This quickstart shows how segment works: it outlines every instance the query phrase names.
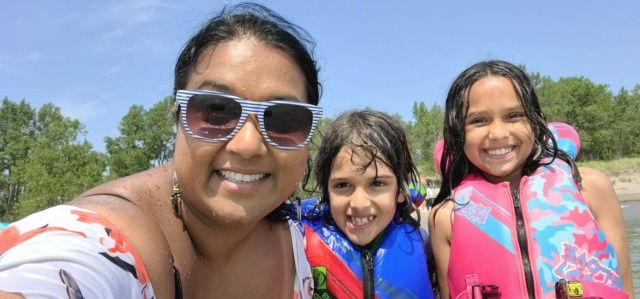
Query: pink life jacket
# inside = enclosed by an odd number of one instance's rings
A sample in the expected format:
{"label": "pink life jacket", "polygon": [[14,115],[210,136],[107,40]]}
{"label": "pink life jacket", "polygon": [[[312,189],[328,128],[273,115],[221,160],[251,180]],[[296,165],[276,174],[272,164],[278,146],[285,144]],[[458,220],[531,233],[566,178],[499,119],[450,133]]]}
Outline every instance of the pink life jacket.
{"label": "pink life jacket", "polygon": [[556,298],[556,283],[564,279],[570,282],[569,294],[598,298],[629,298],[622,289],[617,260],[614,249],[606,239],[581,195],[573,179],[569,164],[556,158],[552,164],[539,167],[532,175],[521,180],[519,191],[514,197],[510,192],[509,183],[491,184],[479,175],[469,174],[454,191],[454,213],[450,257],[448,268],[448,285],[452,298],[527,298],[532,290],[535,298]]}

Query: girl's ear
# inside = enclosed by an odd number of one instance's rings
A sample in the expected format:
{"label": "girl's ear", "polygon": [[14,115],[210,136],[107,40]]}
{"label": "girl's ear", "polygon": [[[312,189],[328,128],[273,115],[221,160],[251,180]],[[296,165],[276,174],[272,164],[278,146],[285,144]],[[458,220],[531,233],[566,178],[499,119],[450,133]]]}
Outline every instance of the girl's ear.
{"label": "girl's ear", "polygon": [[398,197],[398,198],[397,202],[400,203],[404,202],[406,199],[404,195],[405,194],[400,194]]}

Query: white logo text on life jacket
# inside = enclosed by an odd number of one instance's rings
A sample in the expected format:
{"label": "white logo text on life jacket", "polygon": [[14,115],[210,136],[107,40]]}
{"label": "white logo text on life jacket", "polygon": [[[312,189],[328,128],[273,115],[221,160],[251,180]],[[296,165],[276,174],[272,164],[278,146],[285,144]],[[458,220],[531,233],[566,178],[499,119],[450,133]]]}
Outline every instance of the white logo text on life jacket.
{"label": "white logo text on life jacket", "polygon": [[620,277],[616,272],[602,264],[599,259],[593,256],[589,256],[585,250],[582,250],[573,243],[563,242],[563,251],[560,257],[560,262],[554,269],[554,273],[556,276],[565,278],[568,280],[572,280],[593,281],[605,284],[611,286],[620,285]]}
{"label": "white logo text on life jacket", "polygon": [[486,223],[487,215],[491,212],[491,208],[480,203],[469,202],[462,210],[459,214],[463,215],[471,221],[477,223],[483,224]]}

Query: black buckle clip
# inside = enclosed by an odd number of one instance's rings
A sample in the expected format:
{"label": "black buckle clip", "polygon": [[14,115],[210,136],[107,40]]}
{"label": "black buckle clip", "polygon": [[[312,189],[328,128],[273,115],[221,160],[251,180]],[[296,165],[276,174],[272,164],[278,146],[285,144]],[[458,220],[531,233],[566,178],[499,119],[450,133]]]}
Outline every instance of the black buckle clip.
{"label": "black buckle clip", "polygon": [[556,298],[559,299],[567,299],[569,298],[568,294],[567,281],[564,279],[560,279],[560,280],[556,282],[555,287]]}
{"label": "black buckle clip", "polygon": [[477,285],[472,286],[472,296],[475,296],[476,292],[475,292],[477,287],[478,289],[479,287],[482,298],[483,299],[488,298],[497,297],[501,296],[501,292],[499,290],[499,286],[494,284],[490,285],[485,285],[479,284]]}

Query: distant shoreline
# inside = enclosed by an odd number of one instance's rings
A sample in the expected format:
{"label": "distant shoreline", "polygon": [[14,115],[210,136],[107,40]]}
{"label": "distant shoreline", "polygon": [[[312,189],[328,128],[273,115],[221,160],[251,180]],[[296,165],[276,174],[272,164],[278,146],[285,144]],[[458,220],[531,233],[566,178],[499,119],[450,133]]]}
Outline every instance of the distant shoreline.
{"label": "distant shoreline", "polygon": [[618,194],[617,195],[619,201],[621,202],[636,201],[640,201],[640,192],[635,192],[637,193]]}
{"label": "distant shoreline", "polygon": [[628,170],[615,173],[611,173],[607,174],[611,181],[612,181],[615,192],[620,202],[631,201],[640,201],[640,169],[632,169]]}

